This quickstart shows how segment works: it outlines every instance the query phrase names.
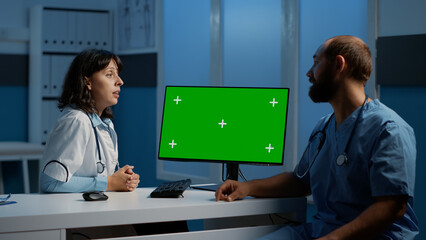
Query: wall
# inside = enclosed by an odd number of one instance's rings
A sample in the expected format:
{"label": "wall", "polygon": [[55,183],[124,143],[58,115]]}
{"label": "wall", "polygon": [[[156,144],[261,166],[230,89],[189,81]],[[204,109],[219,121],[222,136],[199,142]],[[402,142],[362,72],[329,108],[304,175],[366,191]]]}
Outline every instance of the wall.
{"label": "wall", "polygon": [[313,55],[319,46],[326,40],[331,37],[338,35],[353,35],[359,37],[365,41],[367,40],[367,0],[357,1],[350,1],[328,0],[324,1],[306,0],[300,0],[300,28],[299,77],[299,148],[298,152],[300,158],[308,141],[311,131],[321,116],[333,111],[331,107],[328,103],[313,103],[308,95],[310,84],[306,75],[313,63]]}
{"label": "wall", "polygon": [[[413,127],[416,136],[417,146],[416,179],[414,205],[414,209],[419,221],[420,235],[415,239],[426,239],[426,207],[424,203],[426,202],[426,176],[423,174],[426,169],[426,162],[423,160],[426,159],[426,129],[425,125],[426,119],[426,78],[424,74],[417,76],[418,82],[422,82],[422,85],[412,86],[402,85],[380,85],[380,98],[383,103],[393,109]],[[386,37],[407,35],[426,34],[426,25],[421,23],[426,22],[426,16],[425,12],[426,6],[426,2],[421,0],[398,1],[396,0],[379,0],[379,14],[378,37]],[[412,52],[413,56],[418,56],[418,52]],[[425,62],[422,58],[424,67]],[[401,79],[403,83],[405,79]]]}
{"label": "wall", "polygon": [[[300,158],[307,144],[310,135],[313,128],[322,116],[333,111],[331,107],[328,103],[313,103],[308,95],[310,84],[306,75],[313,63],[313,55],[319,46],[326,40],[331,37],[338,35],[354,35],[359,37],[365,41],[367,40],[367,0],[359,1],[350,1],[328,0],[324,1],[306,0],[300,0],[299,53],[299,105],[298,152],[299,159]],[[314,205],[308,205],[307,217],[308,215],[308,222],[316,212]]]}
{"label": "wall", "polygon": [[[311,130],[319,116],[333,110],[326,104],[313,104],[307,96],[310,85],[305,75],[312,63],[312,56],[321,42],[334,35],[347,34],[357,35],[367,42],[367,1],[351,2],[327,0],[320,3],[312,0],[300,0],[300,39],[299,98],[299,120],[300,124],[299,131],[299,156],[303,151]],[[422,110],[426,109],[426,86],[401,86],[380,86],[380,100],[401,115],[414,129],[417,141],[417,154],[415,200],[415,211],[419,220],[420,234],[416,239],[425,239],[423,232],[426,227],[426,206],[422,203],[426,202],[426,193],[424,185],[426,178],[422,173],[426,168],[424,160],[426,156],[426,149],[421,147],[426,144],[426,129],[424,125],[426,113]],[[390,0],[379,1],[378,8],[378,37],[418,34],[426,34],[426,25],[418,23],[426,22],[426,16],[423,11],[426,7],[426,2],[419,0],[402,1]],[[315,210],[311,205],[308,209],[308,216],[315,214]],[[419,76],[424,82],[426,82],[425,76]],[[369,46],[373,51],[375,46]]]}
{"label": "wall", "polygon": [[[27,141],[27,112],[28,90],[26,86],[0,86],[0,90],[2,93],[0,96],[0,101],[2,112],[0,119],[0,141]],[[3,177],[4,192],[24,192],[23,183],[22,181],[23,177],[21,170],[22,168],[20,162],[2,162],[0,168],[1,172],[0,173]],[[30,161],[29,166],[34,172],[38,170],[37,165]],[[13,169],[19,169],[16,171],[10,171]],[[4,71],[0,69],[0,73]]]}
{"label": "wall", "polygon": [[[271,0],[267,2],[260,0],[254,0],[248,1],[242,0],[234,1],[223,1],[223,86],[230,86],[261,87],[289,87],[281,85],[281,67],[283,63],[281,59],[281,40],[283,26],[281,21],[282,17],[282,11],[281,0]],[[280,173],[285,169],[281,166],[254,166],[241,163],[240,168],[243,172],[248,180],[263,178],[275,175]],[[292,151],[287,142],[286,144],[288,148],[287,152]],[[284,165],[290,165],[292,164],[284,161]],[[287,128],[292,125],[288,123]]]}
{"label": "wall", "polygon": [[[359,1],[350,1],[328,0],[319,2],[315,0],[300,0],[299,53],[299,129],[298,153],[300,157],[305,147],[311,130],[320,116],[332,111],[328,104],[315,104],[311,102],[308,96],[309,83],[305,75],[312,63],[312,55],[320,44],[328,38],[336,35],[345,34],[356,35],[367,41],[367,0]],[[155,186],[158,182],[155,176],[155,141],[156,91],[155,87],[135,87],[129,88],[125,86],[120,97],[120,102],[115,109],[116,117],[115,121],[120,140],[120,157],[122,165],[127,163],[134,164],[142,171],[142,186]],[[419,218],[421,230],[425,229],[426,208],[423,204],[426,200],[426,192],[423,185],[426,180],[422,172],[426,167],[423,160],[426,156],[426,149],[421,147],[426,144],[424,123],[426,119],[424,111],[426,100],[426,87],[390,87],[382,86],[380,91],[381,101],[398,112],[415,129],[417,140],[418,151],[415,210]],[[11,27],[19,30],[16,34],[20,40],[14,42],[0,37],[0,54],[9,54],[26,55],[28,51],[25,40],[26,30],[28,24],[27,9],[30,4],[45,2],[58,5],[74,5],[91,7],[104,6],[108,8],[113,8],[116,1],[46,1],[17,0],[13,1],[2,1],[0,11],[0,28]],[[379,36],[390,36],[408,34],[426,33],[426,25],[421,23],[426,22],[424,11],[426,2],[419,0],[401,1],[395,0],[379,1]],[[27,99],[28,89],[26,83],[18,85],[14,84],[0,86],[0,102],[2,109],[0,121],[0,141],[27,141]],[[15,171],[2,171],[8,179],[5,191],[22,192],[22,188],[19,183],[20,173]],[[193,78],[208,77],[208,66],[200,70],[183,73],[176,75],[181,79],[178,83],[188,80],[188,76]],[[178,41],[184,43],[190,32],[186,35],[181,35],[175,29],[166,30],[164,35],[165,41]],[[191,55],[181,55],[177,48],[171,49],[164,48],[166,53],[198,63]],[[173,11],[173,2],[169,1],[165,8],[165,13]],[[18,169],[20,166],[3,164],[3,169]],[[182,1],[178,4],[207,4],[188,1]],[[172,62],[167,63],[177,71],[179,67]],[[13,79],[4,80],[4,74],[0,82],[9,81],[13,83]],[[315,211],[311,206],[309,210],[311,216]],[[181,16],[184,25],[184,20],[190,22],[185,16]],[[0,72],[8,71],[0,66]],[[141,140],[145,144],[138,144]],[[208,14],[207,10],[202,14]]]}
{"label": "wall", "polygon": [[[186,0],[182,1],[164,0],[164,44],[163,46],[164,66],[163,70],[164,76],[163,84],[158,87],[163,87],[160,91],[164,92],[164,87],[168,85],[183,86],[187,85],[198,86],[209,86],[210,80],[210,1]],[[165,172],[170,172],[178,174],[177,178],[183,178],[182,175],[192,176],[193,182],[197,176],[209,176],[209,164],[205,163],[164,161],[160,160]],[[162,106],[158,110],[162,111]]]}
{"label": "wall", "polygon": [[120,95],[119,103],[114,108],[114,122],[119,140],[119,159],[121,167],[127,164],[135,166],[134,171],[140,174],[141,187],[157,186],[160,182],[156,177],[155,165],[156,159],[156,143],[155,139],[156,129],[156,87],[127,87],[123,86]]}
{"label": "wall", "polygon": [[[320,44],[329,37],[340,34],[353,34],[365,39],[366,33],[366,5],[365,1],[360,2],[343,2],[336,0],[329,0],[325,3],[318,3],[312,0],[300,0],[300,26],[299,95],[299,117],[300,121],[299,128],[299,157],[303,150],[311,130],[319,117],[332,110],[327,104],[313,104],[307,96],[309,85],[305,74],[312,64],[312,55]],[[185,34],[185,32],[179,32],[177,28],[167,28],[166,24],[164,37],[165,41],[165,67],[170,66],[174,71],[165,74],[165,78],[172,84],[199,81],[201,86],[203,81],[207,81],[208,77],[208,70],[202,70],[209,66],[209,63],[198,60],[201,55],[195,58],[187,50],[184,55],[179,51],[185,47],[181,47],[167,48],[167,41],[171,41],[177,44],[187,44],[191,41],[184,41],[188,38],[192,36],[195,32]],[[119,128],[128,128],[128,125],[121,126],[120,122],[125,122],[124,118],[117,113],[116,118],[117,132],[124,132],[120,136],[120,158],[124,156],[123,163],[127,163],[135,161],[138,157],[138,152],[127,147],[134,144],[125,144],[131,142],[132,136],[127,136],[126,131]],[[25,10],[17,11],[22,13],[14,17],[16,24],[22,26],[26,18],[24,14]],[[120,112],[124,114],[125,102],[125,95],[121,95],[120,102],[116,109]],[[168,63],[167,56],[176,56],[180,59],[188,58],[188,61],[181,61],[177,64],[173,62]],[[206,67],[194,67],[192,71],[183,71],[179,64],[192,65],[198,65]],[[177,12],[169,12],[176,15],[175,17],[181,21],[192,21],[190,17],[186,16],[179,16]],[[236,74],[225,68],[225,72],[229,82],[232,76]],[[202,53],[202,51],[196,49],[196,44],[186,47],[194,52]],[[141,171],[145,172],[148,160],[144,160],[140,167]],[[21,97],[26,97],[26,89],[24,85],[20,90]],[[26,114],[26,105],[15,107],[22,110],[22,114]],[[167,4],[173,4],[166,1],[165,8],[165,17],[167,20]],[[275,78],[279,80],[279,73],[276,73],[277,77],[269,77],[268,82]],[[186,4],[189,6],[195,4],[189,1],[178,4]],[[19,9],[19,1],[11,7]],[[16,129],[26,129],[26,123]],[[270,85],[274,83],[263,82],[259,85]],[[25,1],[21,1],[22,8],[25,7]],[[230,63],[239,61],[238,59],[234,60],[230,59]],[[151,178],[148,178],[144,181],[149,183]],[[144,91],[148,91],[152,94],[155,94],[146,88]],[[187,7],[187,11],[191,11],[191,7]],[[25,136],[19,140],[27,140]],[[153,157],[153,151],[148,154]],[[153,101],[144,101],[145,104]],[[239,71],[244,74],[244,69]],[[193,15],[198,11],[192,11]],[[196,3],[204,5],[207,3]],[[351,26],[350,30],[346,26]],[[140,162],[136,161],[137,166]]]}
{"label": "wall", "polygon": [[[216,50],[222,52],[223,56],[217,64],[224,68],[219,79],[211,79],[211,58],[210,53],[211,49],[210,14],[211,9],[210,1],[184,1],[178,2],[165,0],[164,5],[164,85],[184,85],[201,86],[213,84],[222,80],[223,86],[276,87],[281,87],[281,1],[277,0],[265,2],[260,0],[245,1],[241,0],[223,1],[221,6],[222,12],[222,20],[221,18],[223,48]],[[195,162],[185,163],[179,162],[159,161],[169,175],[159,173],[166,178],[171,179],[176,178],[176,174],[185,174],[194,181],[207,181],[203,179],[199,180],[196,177],[209,175],[218,164],[210,164]],[[266,177],[282,172],[282,166],[253,166],[241,163],[240,167],[249,179]],[[215,176],[208,179],[209,183],[215,180],[220,181],[220,177]]]}
{"label": "wall", "polygon": [[[2,114],[0,120],[0,141],[28,141],[28,91],[32,91],[28,87],[28,50],[29,28],[28,20],[29,8],[37,4],[53,7],[87,8],[94,9],[108,9],[115,10],[117,2],[113,0],[106,1],[102,0],[89,1],[79,0],[65,0],[61,1],[49,0],[18,0],[14,1],[1,1],[0,16],[0,30],[8,30],[0,35],[0,63],[10,63],[10,65],[0,64],[0,71],[2,75],[0,79],[0,102],[2,109]],[[124,71],[128,70],[130,66],[135,71],[131,71],[130,75],[123,72],[125,84],[120,95],[119,104],[114,107],[115,116],[114,123],[120,139],[119,152],[121,166],[128,164],[135,166],[135,171],[141,174],[141,186],[155,186],[159,183],[155,175],[155,151],[156,99],[156,83],[146,78],[146,68],[154,68],[153,71],[156,75],[156,65],[149,65],[139,62],[126,65],[126,61],[133,57],[123,57]],[[0,173],[4,179],[4,192],[23,193],[21,166],[20,162],[1,162]],[[38,188],[37,183],[39,169],[36,160],[29,163],[30,173],[31,191],[36,192]],[[21,63],[23,58],[25,64]]]}
{"label": "wall", "polygon": [[416,136],[417,146],[416,178],[414,197],[414,209],[419,222],[420,234],[416,239],[426,239],[426,233],[424,232],[426,228],[426,207],[424,204],[426,201],[426,176],[423,174],[426,169],[426,162],[423,160],[426,159],[426,150],[424,147],[426,144],[426,129],[425,125],[426,119],[426,115],[424,109],[426,109],[426,86],[380,86],[380,101],[397,112],[414,130]]}

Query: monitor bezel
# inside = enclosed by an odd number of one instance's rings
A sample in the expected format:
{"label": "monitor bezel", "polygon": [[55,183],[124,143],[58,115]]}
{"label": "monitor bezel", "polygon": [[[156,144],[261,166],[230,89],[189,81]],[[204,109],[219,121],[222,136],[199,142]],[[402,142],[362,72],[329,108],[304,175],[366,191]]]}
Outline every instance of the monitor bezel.
{"label": "monitor bezel", "polygon": [[[280,87],[246,87],[224,86],[195,86],[173,85],[166,85],[164,89],[163,105],[162,110],[162,115],[160,129],[160,133],[158,145],[157,159],[162,160],[180,162],[199,162],[214,163],[237,164],[242,164],[264,166],[284,166],[284,156],[286,139],[287,129],[288,116],[289,104],[290,88]],[[287,101],[286,116],[284,125],[285,132],[284,130],[283,142],[282,161],[279,163],[270,163],[260,162],[246,161],[224,160],[205,159],[195,158],[180,158],[160,157],[161,138],[163,130],[164,114],[166,95],[168,87],[172,87],[176,88],[180,87],[191,88],[227,88],[250,89],[287,89]]]}

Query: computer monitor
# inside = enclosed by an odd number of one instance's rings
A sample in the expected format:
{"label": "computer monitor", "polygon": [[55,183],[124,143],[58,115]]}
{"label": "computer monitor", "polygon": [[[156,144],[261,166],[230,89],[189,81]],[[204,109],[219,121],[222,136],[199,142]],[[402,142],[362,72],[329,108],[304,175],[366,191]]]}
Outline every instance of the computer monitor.
{"label": "computer monitor", "polygon": [[208,162],[226,163],[227,169],[227,179],[238,180],[238,164],[283,165],[286,127],[288,107],[289,88],[222,87],[166,86],[165,93],[158,158],[162,160]]}

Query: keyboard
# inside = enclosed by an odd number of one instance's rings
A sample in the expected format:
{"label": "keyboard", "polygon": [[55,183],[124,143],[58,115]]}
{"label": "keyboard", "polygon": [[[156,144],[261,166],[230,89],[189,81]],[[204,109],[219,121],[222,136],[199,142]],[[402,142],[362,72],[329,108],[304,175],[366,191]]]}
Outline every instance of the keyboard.
{"label": "keyboard", "polygon": [[183,197],[183,192],[189,187],[191,183],[191,179],[187,179],[183,180],[164,183],[158,186],[150,195],[153,198],[177,198],[181,196]]}

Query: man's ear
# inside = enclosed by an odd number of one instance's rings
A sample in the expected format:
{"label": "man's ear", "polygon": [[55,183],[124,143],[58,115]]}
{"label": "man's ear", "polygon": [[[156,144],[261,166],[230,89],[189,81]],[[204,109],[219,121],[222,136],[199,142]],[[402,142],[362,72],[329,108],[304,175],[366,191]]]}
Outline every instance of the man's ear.
{"label": "man's ear", "polygon": [[344,70],[346,63],[345,58],[341,55],[337,55],[336,58],[335,62],[336,64],[336,69],[340,72],[342,72]]}
{"label": "man's ear", "polygon": [[85,84],[89,90],[91,90],[91,86],[92,87],[90,79],[88,77],[84,77]]}

